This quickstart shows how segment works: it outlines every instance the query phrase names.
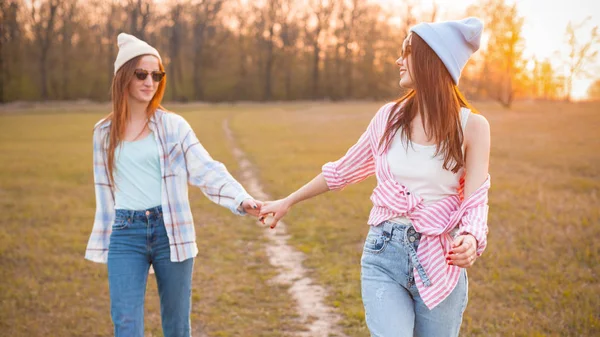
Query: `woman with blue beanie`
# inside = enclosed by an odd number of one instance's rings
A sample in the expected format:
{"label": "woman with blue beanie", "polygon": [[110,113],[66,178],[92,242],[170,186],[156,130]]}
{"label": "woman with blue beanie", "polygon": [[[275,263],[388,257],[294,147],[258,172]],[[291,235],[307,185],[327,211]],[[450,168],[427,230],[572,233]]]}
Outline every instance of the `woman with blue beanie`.
{"label": "woman with blue beanie", "polygon": [[262,204],[254,200],[228,172],[224,165],[212,159],[197,138],[193,130],[183,117],[167,111],[160,105],[166,86],[166,77],[161,58],[157,50],[136,37],[123,33],[118,36],[119,51],[115,63],[112,87],[113,112],[96,124],[93,135],[94,158],[93,162],[96,202],[95,220],[84,258],[97,262],[107,263],[112,317],[116,337],[144,337],[144,300],[148,275],[151,266],[155,272],[160,300],[163,333],[165,337],[191,337],[190,321],[192,269],[198,250],[195,238],[194,222],[188,197],[188,183],[199,187],[209,199],[239,215],[249,214],[257,215]]}
{"label": "woman with blue beanie", "polygon": [[259,216],[273,215],[272,228],[296,203],[331,190],[340,190],[350,184],[357,183],[372,175],[377,176],[377,185],[370,197],[373,205],[368,222],[370,229],[363,248],[361,276],[362,294],[367,324],[372,336],[383,337],[447,337],[458,336],[468,297],[467,270],[483,252],[487,244],[487,225],[489,178],[490,128],[486,119],[473,111],[457,87],[461,72],[470,57],[479,47],[483,26],[478,18],[468,18],[463,20],[420,24],[413,27],[402,45],[402,55],[396,62],[399,67],[400,86],[410,90],[403,97],[380,108],[357,143],[339,160],[325,164],[317,177],[284,199],[265,203]]}

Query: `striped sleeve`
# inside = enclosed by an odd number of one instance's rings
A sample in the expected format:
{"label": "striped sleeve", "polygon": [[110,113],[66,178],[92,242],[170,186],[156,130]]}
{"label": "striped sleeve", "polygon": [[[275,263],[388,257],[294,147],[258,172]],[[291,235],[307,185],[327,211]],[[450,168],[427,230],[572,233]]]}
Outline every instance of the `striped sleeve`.
{"label": "striped sleeve", "polygon": [[474,236],[477,241],[477,255],[481,256],[487,245],[487,240],[488,228],[487,224],[488,210],[489,208],[487,204],[483,204],[465,211],[461,219],[460,234],[470,234]]}
{"label": "striped sleeve", "polygon": [[460,219],[459,234],[470,234],[474,236],[477,241],[477,255],[480,256],[487,246],[487,241],[488,227],[487,223],[489,207],[488,204],[488,192],[491,185],[491,179],[488,173],[488,176],[486,180],[461,206],[464,210]]}
{"label": "striped sleeve", "polygon": [[374,159],[368,139],[368,129],[360,138],[356,144],[349,149],[345,156],[334,162],[330,162],[322,166],[323,175],[330,190],[340,190],[348,185],[362,181],[375,173],[375,164]]}
{"label": "striped sleeve", "polygon": [[368,126],[366,131],[362,134],[357,143],[352,146],[343,157],[336,161],[327,163],[322,168],[322,172],[325,179],[330,190],[340,190],[348,185],[360,182],[374,174],[376,170],[374,152],[374,147],[378,143],[380,131],[385,125],[386,115],[389,111],[390,104],[385,104],[373,118]]}

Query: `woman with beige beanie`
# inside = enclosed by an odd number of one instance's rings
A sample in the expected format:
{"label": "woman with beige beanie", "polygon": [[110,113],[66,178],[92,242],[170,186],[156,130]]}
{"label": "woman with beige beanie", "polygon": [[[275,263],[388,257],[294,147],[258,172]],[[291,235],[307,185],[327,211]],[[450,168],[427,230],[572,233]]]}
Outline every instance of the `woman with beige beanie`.
{"label": "woman with beige beanie", "polygon": [[192,215],[188,197],[188,183],[199,187],[209,199],[239,215],[250,214],[257,215],[262,203],[255,201],[229,173],[223,164],[212,159],[197,138],[193,130],[183,117],[167,111],[160,105],[166,87],[166,76],[159,52],[145,42],[122,32],[118,37],[118,54],[116,59],[112,89],[113,112],[96,124],[93,135],[96,214],[85,257],[95,262],[107,263],[112,315],[116,337],[144,337],[144,299],[148,274],[151,265],[155,272],[160,299],[162,324],[165,337],[191,337],[190,319],[192,270],[194,258],[198,252]]}

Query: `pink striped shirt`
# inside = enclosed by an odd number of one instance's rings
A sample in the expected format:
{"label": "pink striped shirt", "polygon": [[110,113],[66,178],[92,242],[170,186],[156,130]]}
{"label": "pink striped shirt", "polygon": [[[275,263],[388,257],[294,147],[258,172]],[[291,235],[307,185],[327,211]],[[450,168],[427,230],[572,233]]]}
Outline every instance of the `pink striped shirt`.
{"label": "pink striped shirt", "polygon": [[360,182],[375,173],[377,180],[377,185],[370,198],[373,204],[367,224],[376,226],[387,220],[402,216],[409,218],[416,231],[422,234],[417,253],[418,258],[425,270],[430,282],[424,282],[415,268],[413,272],[420,295],[427,306],[432,309],[447,297],[457,284],[460,273],[460,267],[448,265],[445,261],[445,254],[451,249],[452,239],[449,232],[458,226],[460,234],[471,234],[478,240],[477,254],[481,256],[487,244],[488,191],[490,187],[490,177],[467,199],[463,201],[461,193],[464,189],[464,179],[461,179],[461,186],[457,194],[425,206],[422,198],[411,192],[399,182],[394,179],[386,159],[386,150],[379,147],[379,142],[384,133],[387,121],[394,103],[390,103],[381,107],[356,144],[352,146],[344,156],[338,160],[324,165],[322,171],[330,190],[340,190],[350,184]]}

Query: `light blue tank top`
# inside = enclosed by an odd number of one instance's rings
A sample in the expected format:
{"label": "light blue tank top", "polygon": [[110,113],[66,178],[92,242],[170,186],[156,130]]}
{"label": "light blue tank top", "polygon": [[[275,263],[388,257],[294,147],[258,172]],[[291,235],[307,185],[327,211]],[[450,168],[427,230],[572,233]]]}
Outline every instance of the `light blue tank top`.
{"label": "light blue tank top", "polygon": [[124,141],[115,150],[115,167],[114,178],[116,187],[115,196],[115,209],[139,210],[143,210],[161,205],[161,174],[158,145],[152,132],[143,139],[131,142]]}

